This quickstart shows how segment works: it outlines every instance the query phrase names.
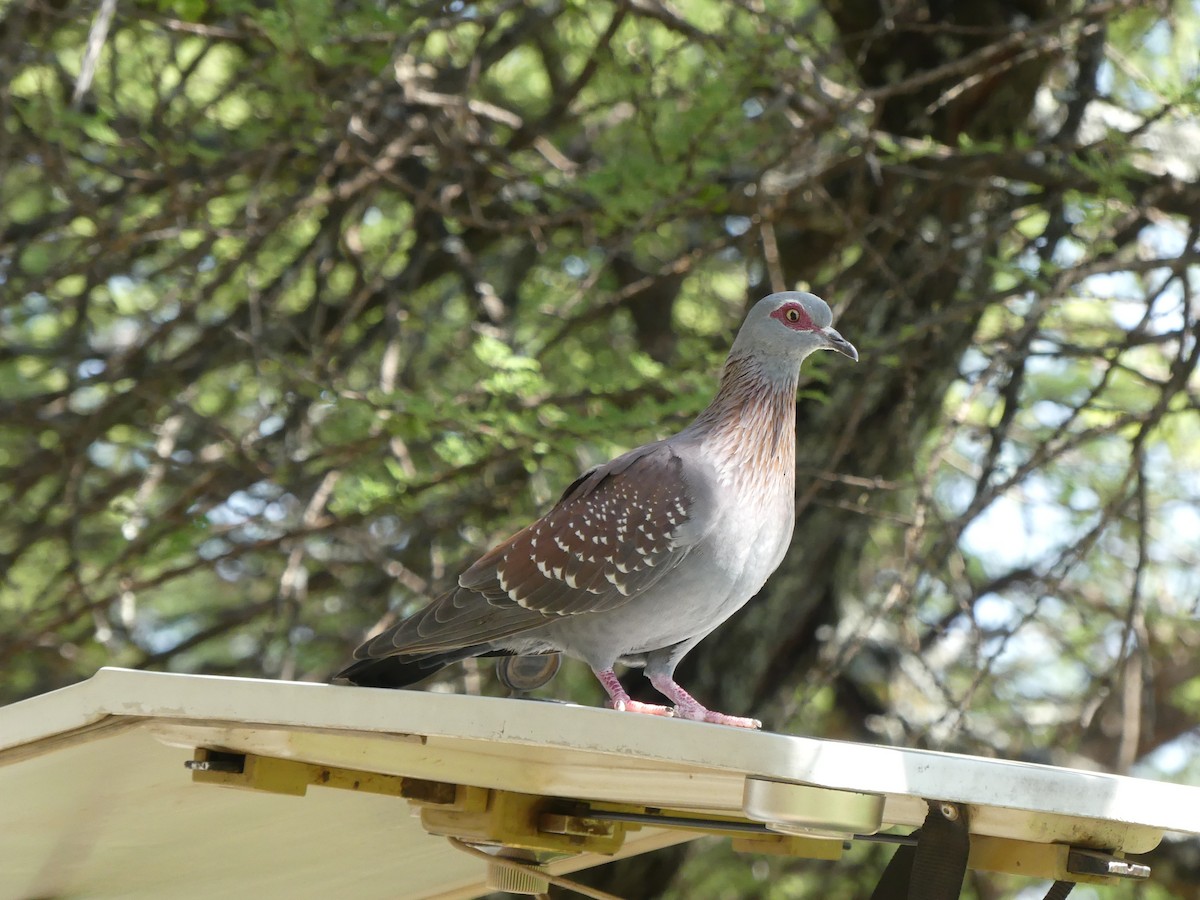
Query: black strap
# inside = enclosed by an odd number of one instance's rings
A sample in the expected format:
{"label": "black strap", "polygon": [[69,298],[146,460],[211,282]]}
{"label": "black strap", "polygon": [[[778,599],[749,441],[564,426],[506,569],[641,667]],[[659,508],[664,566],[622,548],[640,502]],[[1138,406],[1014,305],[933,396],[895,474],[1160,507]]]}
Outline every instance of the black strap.
{"label": "black strap", "polygon": [[913,834],[918,838],[916,846],[902,846],[898,848],[871,896],[871,900],[958,900],[965,875],[970,843],[966,807],[951,803],[931,801],[925,823]]}
{"label": "black strap", "polygon": [[[897,848],[871,896],[870,900],[907,900],[916,848],[911,845],[902,845]],[[917,829],[913,834],[919,840],[921,831]]]}
{"label": "black strap", "polygon": [[1069,881],[1055,881],[1043,900],[1065,900],[1072,890],[1076,883]]}

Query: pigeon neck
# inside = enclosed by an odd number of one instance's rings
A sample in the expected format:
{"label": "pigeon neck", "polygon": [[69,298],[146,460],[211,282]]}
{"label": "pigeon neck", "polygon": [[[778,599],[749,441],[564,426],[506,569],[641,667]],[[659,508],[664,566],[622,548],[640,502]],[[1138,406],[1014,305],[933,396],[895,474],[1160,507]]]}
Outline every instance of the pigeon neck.
{"label": "pigeon neck", "polygon": [[725,364],[718,392],[713,400],[690,427],[710,452],[722,481],[733,483],[750,479],[763,485],[770,483],[786,484],[790,492],[794,483],[796,392],[798,380],[798,366],[781,371],[767,365],[755,355],[731,356]]}

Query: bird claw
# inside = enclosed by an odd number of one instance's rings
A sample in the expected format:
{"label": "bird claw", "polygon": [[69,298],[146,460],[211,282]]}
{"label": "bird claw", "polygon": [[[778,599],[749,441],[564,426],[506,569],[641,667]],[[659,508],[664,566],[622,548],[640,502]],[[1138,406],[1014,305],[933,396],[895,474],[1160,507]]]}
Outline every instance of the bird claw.
{"label": "bird claw", "polygon": [[663,717],[671,717],[675,715],[675,711],[668,707],[659,705],[645,703],[629,699],[630,700],[610,700],[607,704],[609,708],[619,711],[645,714]]}

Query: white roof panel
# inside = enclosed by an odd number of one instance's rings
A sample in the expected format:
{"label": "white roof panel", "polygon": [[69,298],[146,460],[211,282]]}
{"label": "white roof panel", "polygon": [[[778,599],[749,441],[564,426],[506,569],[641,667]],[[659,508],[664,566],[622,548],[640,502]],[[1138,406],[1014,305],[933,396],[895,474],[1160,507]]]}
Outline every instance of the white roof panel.
{"label": "white roof panel", "polygon": [[[928,798],[970,804],[972,833],[1043,843],[1065,842],[1138,853],[1153,848],[1166,830],[1200,834],[1200,788],[1051,767],[743,730],[569,705],[431,693],[105,669],[84,683],[0,709],[0,896],[208,897],[220,894],[292,897],[472,897],[483,893],[483,866],[423,830],[406,803],[393,797],[314,787],[302,798],[197,785],[183,766],[198,746],[333,767],[541,795],[748,818],[770,818],[772,795],[749,802],[746,779],[819,788],[827,797],[883,796],[878,826],[921,824]],[[694,837],[696,833],[647,828],[629,833],[620,855],[639,853]],[[589,854],[553,864],[560,872],[605,862],[607,857]]]}

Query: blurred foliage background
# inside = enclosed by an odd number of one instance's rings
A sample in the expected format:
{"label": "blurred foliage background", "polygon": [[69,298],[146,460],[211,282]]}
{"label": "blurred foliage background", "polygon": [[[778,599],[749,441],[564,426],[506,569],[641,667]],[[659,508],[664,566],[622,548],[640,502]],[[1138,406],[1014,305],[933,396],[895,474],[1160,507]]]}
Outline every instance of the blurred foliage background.
{"label": "blurred foliage background", "polygon": [[[580,470],[684,425],[712,395],[716,372],[748,304],[772,290],[802,286],[826,297],[864,360],[856,368],[813,359],[798,398],[798,524],[788,560],[759,597],[687,658],[679,678],[712,707],[762,717],[772,730],[992,755],[1200,783],[1196,724],[1200,717],[1200,282],[1200,3],[1127,0],[616,0],[259,3],[254,0],[7,0],[0,4],[0,695],[4,703],[86,678],[102,665],[324,681],[366,634],[423,603],[492,543],[546,508]],[[739,857],[717,841],[596,870],[592,881],[631,897],[865,897],[888,852],[862,846],[843,864]],[[1200,843],[1170,839],[1152,857],[1154,887],[1102,891],[1113,898],[1193,896],[1200,887]],[[595,703],[601,698],[587,671],[571,663],[545,693]],[[447,671],[440,688],[499,693],[488,662]],[[1027,881],[971,874],[967,897],[1033,897]]]}

